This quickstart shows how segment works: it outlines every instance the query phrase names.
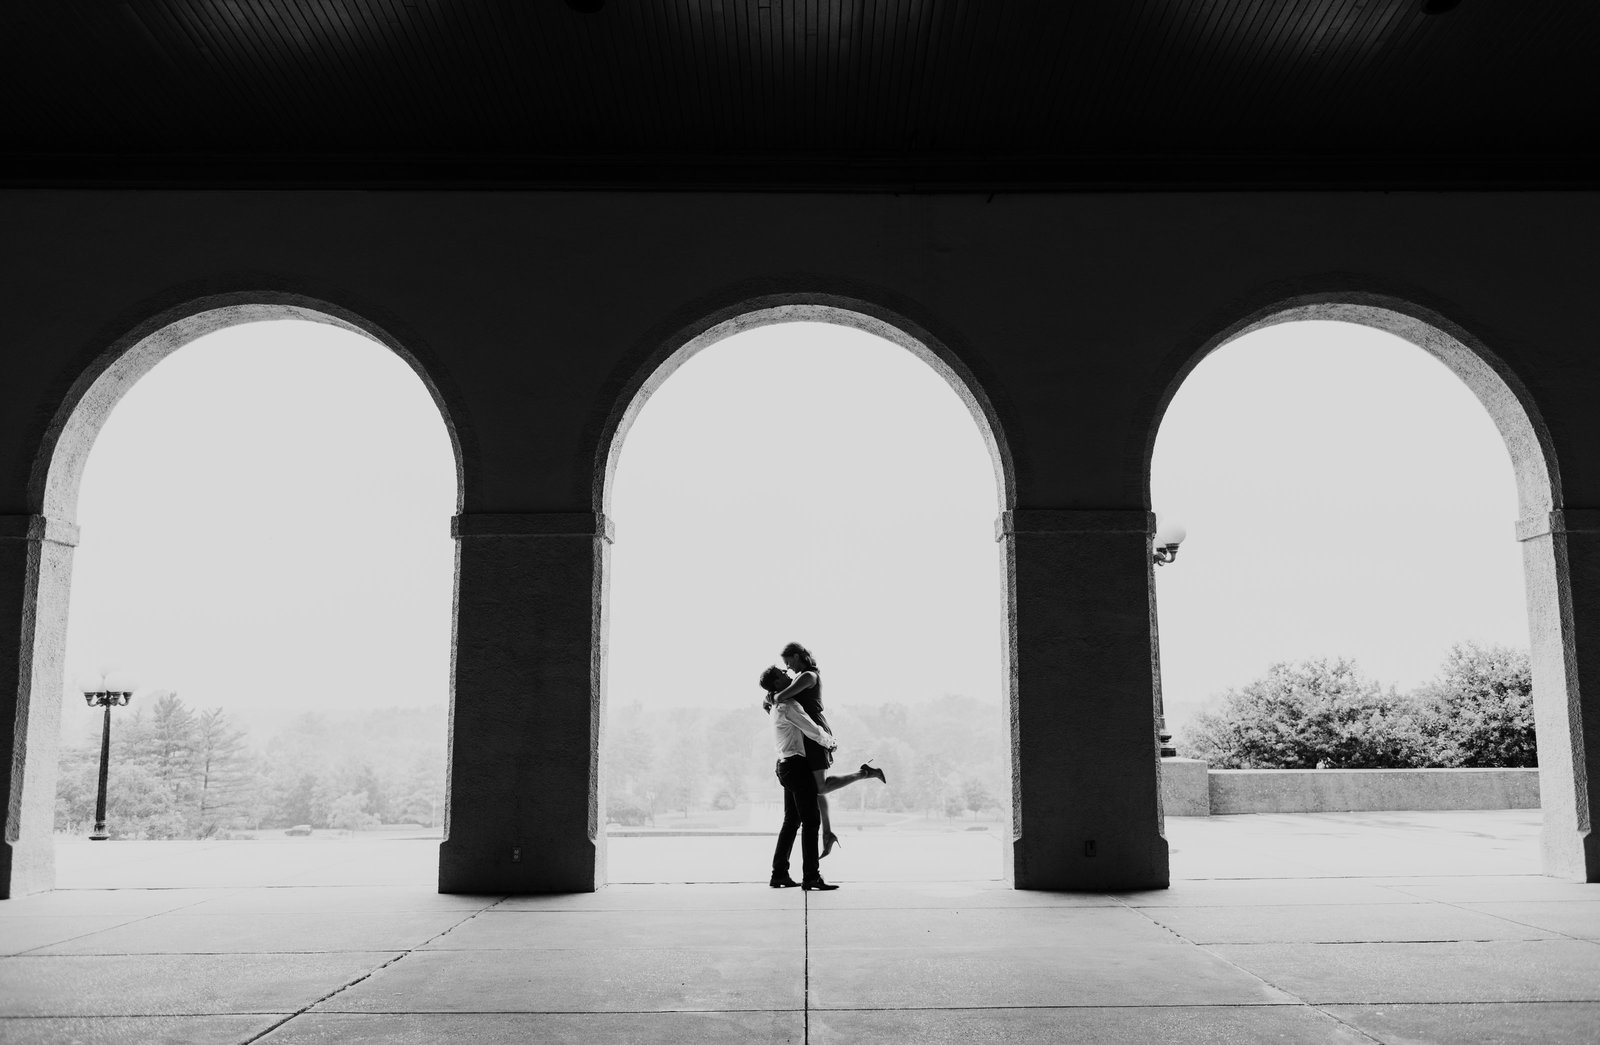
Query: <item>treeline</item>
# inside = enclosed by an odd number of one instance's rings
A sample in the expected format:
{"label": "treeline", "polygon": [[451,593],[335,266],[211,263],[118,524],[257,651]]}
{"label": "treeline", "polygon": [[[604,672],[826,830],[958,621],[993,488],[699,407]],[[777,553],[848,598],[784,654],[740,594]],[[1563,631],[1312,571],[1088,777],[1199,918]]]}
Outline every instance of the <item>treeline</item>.
{"label": "treeline", "polygon": [[[869,758],[887,773],[888,785],[860,784],[834,795],[835,809],[903,813],[942,817],[999,813],[1011,787],[1005,776],[1003,717],[998,706],[951,694],[922,704],[829,705],[826,715],[840,743],[835,772],[851,772]],[[648,824],[667,814],[685,817],[697,810],[729,810],[750,801],[774,800],[782,794],[775,779],[771,728],[754,695],[748,707],[733,711],[651,708],[638,703],[612,707],[603,770],[606,780],[607,820],[624,825]]]}
{"label": "treeline", "polygon": [[[301,825],[356,830],[384,823],[412,823],[437,827],[443,814],[445,708],[377,710],[341,720],[314,713],[300,716],[260,748],[253,747],[246,731],[221,709],[195,710],[173,693],[160,693],[113,712],[107,815],[109,832],[115,838],[184,839],[227,837],[230,833]],[[97,792],[100,745],[98,728],[91,737],[63,749],[59,769],[56,812],[57,831],[85,834],[92,826]]]}
{"label": "treeline", "polygon": [[1225,691],[1218,709],[1198,715],[1180,740],[1180,754],[1204,760],[1217,768],[1439,768],[1532,767],[1537,765],[1530,662],[1525,650],[1466,643],[1453,647],[1436,677],[1410,693],[1401,693],[1363,676],[1353,661],[1320,659],[1272,665],[1265,676],[1239,689]]}

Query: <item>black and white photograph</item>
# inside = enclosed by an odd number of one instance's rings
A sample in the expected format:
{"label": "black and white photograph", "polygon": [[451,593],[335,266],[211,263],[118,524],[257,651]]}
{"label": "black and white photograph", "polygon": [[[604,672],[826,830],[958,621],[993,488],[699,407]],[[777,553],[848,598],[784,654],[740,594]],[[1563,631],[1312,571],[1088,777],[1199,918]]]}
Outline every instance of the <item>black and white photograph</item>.
{"label": "black and white photograph", "polygon": [[1600,5],[1453,0],[51,0],[0,13],[0,780],[0,1043],[23,1045],[523,1045],[1143,1044],[1554,1045],[1600,1042],[1600,76]]}

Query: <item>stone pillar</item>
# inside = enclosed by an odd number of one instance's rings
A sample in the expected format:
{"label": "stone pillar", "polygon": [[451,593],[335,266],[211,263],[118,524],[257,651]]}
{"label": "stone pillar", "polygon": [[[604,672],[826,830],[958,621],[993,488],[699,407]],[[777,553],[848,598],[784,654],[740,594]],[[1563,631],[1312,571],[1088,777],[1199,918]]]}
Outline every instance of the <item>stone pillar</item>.
{"label": "stone pillar", "polygon": [[5,686],[6,700],[0,704],[0,752],[7,756],[3,766],[9,786],[0,845],[0,900],[50,889],[54,886],[53,831],[65,642],[72,550],[77,542],[77,527],[41,516],[0,516],[0,589],[5,593],[0,645],[0,678],[16,679],[16,686]]}
{"label": "stone pillar", "polygon": [[1543,826],[1541,840],[1543,873],[1575,881],[1600,882],[1600,838],[1595,834],[1594,816],[1600,801],[1600,510],[1568,508],[1521,521],[1516,529],[1523,548],[1530,624],[1530,638]]}
{"label": "stone pillar", "polygon": [[1169,884],[1168,854],[1160,815],[1153,668],[1151,513],[1142,510],[1062,511],[1016,509],[1003,514],[997,524],[1008,581],[1013,813],[1010,871],[1019,889],[1104,890],[1163,888]]}
{"label": "stone pillar", "polygon": [[439,890],[448,893],[592,892],[603,884],[605,854],[598,757],[604,719],[604,583],[611,536],[608,520],[594,513],[548,513],[535,515],[463,514],[453,521],[457,550],[455,647],[444,841],[441,846]]}

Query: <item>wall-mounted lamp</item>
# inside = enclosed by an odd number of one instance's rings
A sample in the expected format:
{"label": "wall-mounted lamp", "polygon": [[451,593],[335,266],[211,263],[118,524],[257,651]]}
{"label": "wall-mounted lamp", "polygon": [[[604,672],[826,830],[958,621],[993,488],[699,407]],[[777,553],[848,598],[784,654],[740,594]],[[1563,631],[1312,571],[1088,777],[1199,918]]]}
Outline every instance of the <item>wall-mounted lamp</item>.
{"label": "wall-mounted lamp", "polygon": [[1152,557],[1155,565],[1164,565],[1174,562],[1180,545],[1186,539],[1186,529],[1181,525],[1170,522],[1164,522],[1159,525],[1153,541]]}

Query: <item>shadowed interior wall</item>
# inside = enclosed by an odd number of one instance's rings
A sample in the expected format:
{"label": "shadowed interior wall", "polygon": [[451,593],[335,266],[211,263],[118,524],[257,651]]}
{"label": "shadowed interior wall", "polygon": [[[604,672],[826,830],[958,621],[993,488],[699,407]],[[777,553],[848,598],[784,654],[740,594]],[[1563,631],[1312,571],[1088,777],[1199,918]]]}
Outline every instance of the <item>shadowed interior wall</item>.
{"label": "shadowed interior wall", "polygon": [[1600,760],[1600,462],[1600,375],[1588,305],[1599,271],[1600,200],[1590,194],[1431,194],[825,195],[558,193],[11,191],[0,196],[7,245],[0,282],[0,577],[0,668],[17,673],[0,698],[0,749],[12,754],[5,840],[9,892],[48,886],[17,875],[24,850],[49,834],[48,805],[17,744],[40,727],[28,703],[35,663],[29,562],[39,555],[46,510],[38,455],[73,386],[130,330],[207,295],[305,295],[376,322],[420,359],[456,427],[464,480],[450,814],[441,885],[451,889],[593,889],[604,871],[594,820],[594,753],[604,698],[603,519],[594,486],[609,422],[672,337],[707,317],[771,295],[827,296],[874,303],[927,331],[973,375],[1012,454],[1014,514],[1000,529],[1013,577],[1012,678],[1016,884],[1033,888],[1124,888],[1167,881],[1156,784],[1145,464],[1147,447],[1169,389],[1204,345],[1273,304],[1312,294],[1374,295],[1414,304],[1470,333],[1527,391],[1560,469],[1550,514],[1552,589],[1537,596],[1554,621],[1568,681],[1559,756],[1570,761],[1571,823],[1549,825],[1577,856],[1560,874],[1600,879],[1600,857],[1589,824]]}

